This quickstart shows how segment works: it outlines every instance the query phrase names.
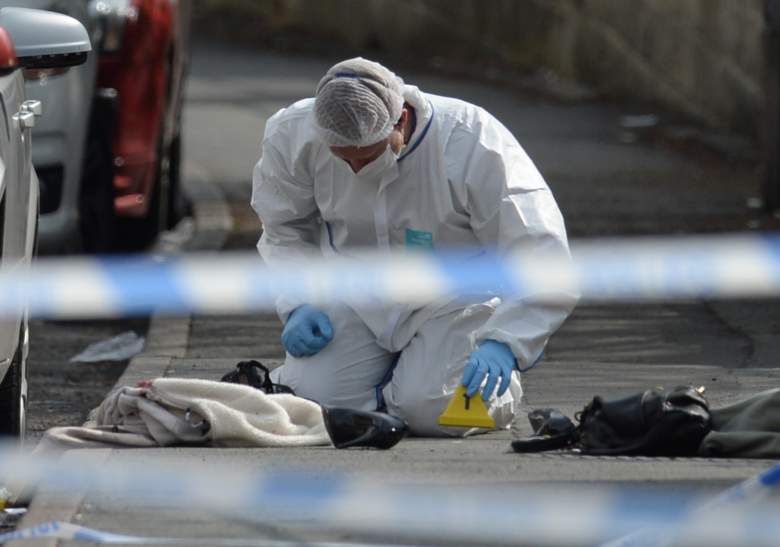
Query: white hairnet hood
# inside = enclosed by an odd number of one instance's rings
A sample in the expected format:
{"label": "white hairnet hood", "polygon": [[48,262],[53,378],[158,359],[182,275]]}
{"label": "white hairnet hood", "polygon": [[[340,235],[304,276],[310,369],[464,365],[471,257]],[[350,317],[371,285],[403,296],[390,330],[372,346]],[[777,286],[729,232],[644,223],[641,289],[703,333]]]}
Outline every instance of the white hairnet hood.
{"label": "white hairnet hood", "polygon": [[321,138],[330,146],[367,146],[375,144],[387,138],[400,118],[404,101],[403,96],[404,85],[402,79],[380,64],[358,57],[335,64],[320,81],[317,87],[314,111],[317,125]]}

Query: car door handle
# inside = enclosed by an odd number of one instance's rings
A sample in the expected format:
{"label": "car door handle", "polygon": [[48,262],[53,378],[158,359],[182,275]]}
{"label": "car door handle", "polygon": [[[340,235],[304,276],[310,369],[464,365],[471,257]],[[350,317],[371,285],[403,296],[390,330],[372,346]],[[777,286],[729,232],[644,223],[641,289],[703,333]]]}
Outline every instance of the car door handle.
{"label": "car door handle", "polygon": [[27,100],[22,103],[21,108],[21,112],[29,112],[37,116],[41,116],[43,112],[42,103],[38,100]]}
{"label": "car door handle", "polygon": [[23,110],[13,116],[14,123],[16,127],[22,130],[33,128],[35,125],[35,116],[32,112],[28,112]]}

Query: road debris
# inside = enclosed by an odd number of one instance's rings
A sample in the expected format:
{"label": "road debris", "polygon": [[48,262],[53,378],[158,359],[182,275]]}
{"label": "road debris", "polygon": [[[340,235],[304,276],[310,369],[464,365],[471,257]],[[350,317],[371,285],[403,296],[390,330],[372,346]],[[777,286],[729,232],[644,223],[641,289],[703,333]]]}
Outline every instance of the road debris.
{"label": "road debris", "polygon": [[112,338],[91,344],[83,351],[69,360],[72,363],[90,363],[106,361],[123,361],[131,358],[143,351],[145,338],[138,335],[133,331],[127,331]]}

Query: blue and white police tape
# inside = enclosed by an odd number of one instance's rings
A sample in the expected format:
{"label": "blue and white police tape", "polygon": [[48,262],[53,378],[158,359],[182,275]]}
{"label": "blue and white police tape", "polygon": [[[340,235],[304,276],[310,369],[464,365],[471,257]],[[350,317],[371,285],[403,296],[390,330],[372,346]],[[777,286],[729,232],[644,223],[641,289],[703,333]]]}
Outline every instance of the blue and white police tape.
{"label": "blue and white police tape", "polygon": [[29,271],[19,267],[0,271],[0,314],[16,314],[26,304],[33,316],[60,318],[146,314],[153,311],[176,313],[225,313],[272,309],[280,296],[311,303],[342,301],[363,305],[390,303],[419,305],[450,295],[490,294],[544,300],[571,300],[577,293],[585,300],[651,300],[658,299],[756,297],[780,295],[780,236],[721,236],[703,237],[579,241],[572,245],[573,260],[537,252],[532,255],[521,252],[501,257],[494,253],[464,250],[435,253],[365,254],[354,257],[321,258],[292,262],[276,267],[265,267],[255,253],[240,255],[190,255],[168,258],[130,257],[91,259],[40,259]]}
{"label": "blue and white police tape", "polygon": [[81,541],[102,544],[152,544],[154,538],[144,538],[104,532],[65,522],[54,521],[44,523],[28,528],[0,534],[0,545],[11,541],[34,540],[45,538],[51,538],[64,540]]}
{"label": "blue and white police tape", "polygon": [[[354,543],[319,542],[291,540],[273,540],[257,538],[184,537],[151,537],[117,534],[61,521],[50,521],[32,527],[5,533],[0,533],[0,544],[15,541],[54,539],[103,545],[117,544],[122,545],[178,545],[191,546],[200,545],[214,547],[287,547],[291,545],[302,545],[317,547],[355,547]],[[383,545],[372,543],[373,547],[401,547],[399,546]]]}
{"label": "blue and white police tape", "polygon": [[[780,463],[764,472],[748,479],[726,490],[717,496],[695,508],[695,513],[706,518],[719,510],[742,505],[743,510],[747,509],[749,505],[758,503],[766,499],[770,495],[780,490]],[[603,547],[658,547],[677,543],[676,535],[688,530],[661,530],[645,528],[615,540],[603,545]],[[736,538],[735,545],[742,543],[749,544],[742,538]]]}
{"label": "blue and white police tape", "polygon": [[[102,512],[121,511],[126,520],[135,511],[153,516],[161,508],[183,510],[204,517],[239,519],[298,532],[348,532],[354,537],[391,538],[395,541],[496,545],[595,545],[647,527],[680,545],[736,545],[775,546],[780,543],[779,503],[771,499],[752,504],[731,502],[702,505],[703,499],[671,492],[586,486],[568,489],[559,484],[550,489],[538,484],[493,486],[467,485],[403,484],[369,477],[334,473],[323,475],[306,469],[284,470],[264,465],[261,473],[247,463],[243,467],[211,465],[206,468],[181,462],[177,465],[155,465],[154,452],[144,451],[141,466],[131,450],[120,453],[127,465],[110,462],[97,466],[71,452],[61,461],[24,455],[12,450],[0,450],[0,476],[39,486],[54,495],[75,491],[87,494],[91,503],[98,504]],[[779,467],[774,468],[757,480],[762,489],[776,488]],[[756,497],[755,480],[742,491]],[[170,453],[179,462],[181,453]]]}

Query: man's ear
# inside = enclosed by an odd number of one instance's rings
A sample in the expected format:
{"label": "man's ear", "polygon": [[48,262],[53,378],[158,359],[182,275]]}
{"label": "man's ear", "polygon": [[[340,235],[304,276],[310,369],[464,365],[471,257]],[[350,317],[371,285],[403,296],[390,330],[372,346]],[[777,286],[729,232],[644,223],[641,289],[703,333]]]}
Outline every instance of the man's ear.
{"label": "man's ear", "polygon": [[404,129],[409,122],[410,114],[408,107],[404,106],[399,119],[394,128]]}

